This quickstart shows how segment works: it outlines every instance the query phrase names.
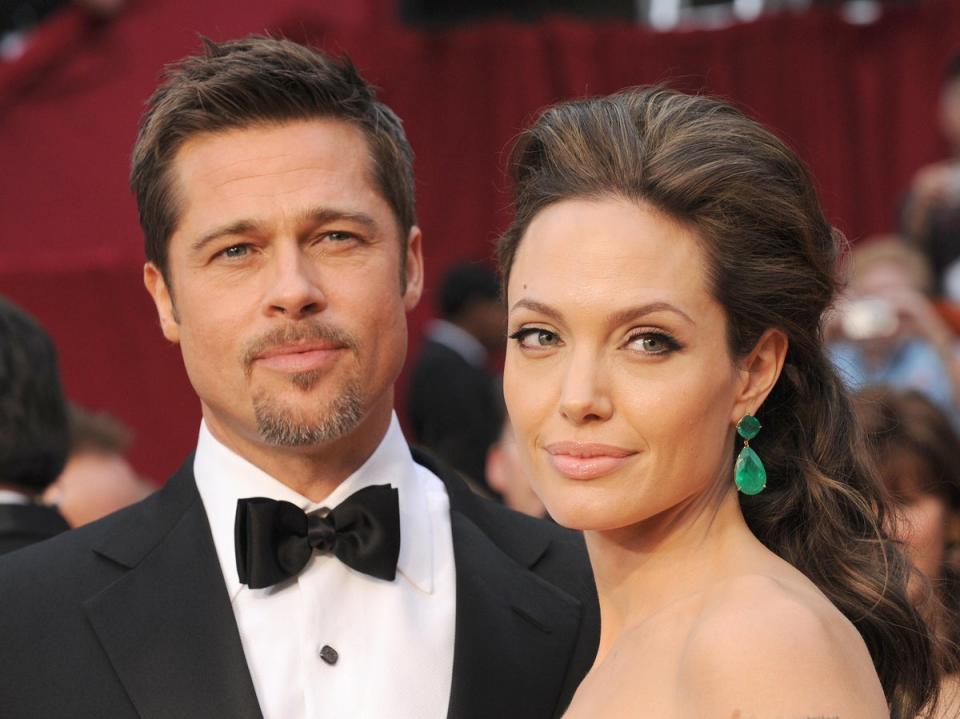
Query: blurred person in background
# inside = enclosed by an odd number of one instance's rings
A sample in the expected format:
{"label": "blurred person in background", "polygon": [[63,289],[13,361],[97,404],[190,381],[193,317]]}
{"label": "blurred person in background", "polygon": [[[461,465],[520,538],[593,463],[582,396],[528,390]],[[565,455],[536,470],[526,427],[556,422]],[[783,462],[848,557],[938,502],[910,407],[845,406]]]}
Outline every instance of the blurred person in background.
{"label": "blurred person in background", "polygon": [[144,498],[151,493],[152,487],[140,478],[126,458],[126,453],[132,439],[132,431],[121,422],[107,413],[95,413],[72,404],[69,409],[71,444],[69,457],[62,473],[44,494],[45,502],[56,507],[72,527],[84,525]]}
{"label": "blurred person in background", "polygon": [[960,54],[949,63],[941,88],[938,112],[940,129],[950,148],[950,157],[924,167],[913,177],[902,211],[902,229],[906,238],[928,256],[934,275],[933,291],[960,303],[960,204]]}
{"label": "blurred person in background", "polygon": [[960,361],[957,357],[953,329],[938,313],[929,296],[932,280],[928,264],[921,254],[897,238],[887,236],[863,241],[854,246],[849,257],[847,289],[834,309],[824,319],[824,335],[828,342],[828,354],[848,387],[853,390],[873,384],[915,389],[926,395],[948,413],[956,426],[960,426],[960,413],[957,409],[960,392]]}
{"label": "blurred person in background", "polygon": [[42,493],[58,476],[66,462],[70,441],[66,403],[61,384],[55,347],[51,339],[35,320],[9,301],[0,298],[0,555],[51,537],[69,528],[63,517],[55,509],[41,505]]}
{"label": "blurred person in background", "polygon": [[910,557],[923,578],[914,578],[910,585],[911,597],[926,614],[929,622],[941,639],[944,685],[937,717],[960,717],[959,673],[960,669],[960,440],[944,413],[928,399],[916,391],[871,386],[854,394],[854,407],[881,476],[900,511],[896,527]]}
{"label": "blurred person in background", "polygon": [[505,417],[500,435],[488,450],[486,460],[486,475],[490,488],[499,494],[504,504],[511,509],[534,517],[543,518],[547,516],[546,510],[542,502],[534,491],[531,483],[523,468],[515,434],[508,417]]}
{"label": "blurred person in background", "polygon": [[16,60],[25,50],[35,29],[64,7],[72,4],[82,9],[91,17],[97,20],[104,20],[118,13],[129,0],[3,0],[0,4],[0,60]]}
{"label": "blurred person in background", "polygon": [[460,264],[450,269],[442,278],[438,303],[439,317],[429,325],[422,348],[414,364],[410,380],[408,408],[413,436],[416,442],[434,452],[484,489],[493,490],[485,475],[486,454],[500,434],[503,419],[502,400],[498,382],[486,366],[490,355],[501,351],[505,341],[505,320],[497,276],[492,270],[481,264]]}

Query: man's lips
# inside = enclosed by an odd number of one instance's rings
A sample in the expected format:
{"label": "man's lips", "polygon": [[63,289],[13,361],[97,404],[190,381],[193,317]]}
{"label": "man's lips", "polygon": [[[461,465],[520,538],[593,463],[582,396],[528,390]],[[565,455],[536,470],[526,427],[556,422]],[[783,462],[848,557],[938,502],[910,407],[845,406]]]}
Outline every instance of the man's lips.
{"label": "man's lips", "polygon": [[330,343],[309,342],[309,343],[272,347],[259,354],[254,360],[255,364],[277,371],[297,373],[323,369],[331,365],[346,348],[342,346]]}
{"label": "man's lips", "polygon": [[618,469],[636,455],[635,451],[615,446],[597,443],[567,442],[556,442],[545,446],[549,461],[558,472],[572,479],[585,480],[594,479],[608,474]]}

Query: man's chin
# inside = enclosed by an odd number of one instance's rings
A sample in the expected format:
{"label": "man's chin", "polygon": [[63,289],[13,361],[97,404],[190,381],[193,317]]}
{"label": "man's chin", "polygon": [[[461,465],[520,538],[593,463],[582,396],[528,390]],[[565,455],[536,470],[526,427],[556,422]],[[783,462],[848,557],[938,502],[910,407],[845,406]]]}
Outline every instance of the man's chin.
{"label": "man's chin", "polygon": [[330,373],[319,370],[313,370],[290,375],[289,380],[294,386],[305,392],[312,390],[318,385],[324,377]]}
{"label": "man's chin", "polygon": [[345,387],[330,402],[328,393],[314,397],[312,391],[309,397],[289,398],[279,398],[263,392],[254,397],[254,408],[258,431],[264,441],[274,446],[291,447],[307,447],[325,444],[350,434],[360,424],[363,414],[362,403],[359,385],[351,383]]}
{"label": "man's chin", "polygon": [[305,393],[315,389],[322,384],[325,379],[330,380],[331,372],[317,369],[295,373],[281,372],[265,372],[255,375],[255,385],[253,389],[255,395],[267,395],[276,396],[278,400],[283,393],[289,393],[295,388]]}

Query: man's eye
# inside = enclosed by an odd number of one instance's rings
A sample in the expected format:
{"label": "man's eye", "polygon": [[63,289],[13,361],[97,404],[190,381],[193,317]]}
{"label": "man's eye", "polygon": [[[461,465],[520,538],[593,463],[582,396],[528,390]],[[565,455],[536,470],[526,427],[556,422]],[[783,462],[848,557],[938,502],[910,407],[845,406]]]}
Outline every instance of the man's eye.
{"label": "man's eye", "polygon": [[220,254],[227,258],[237,258],[245,256],[248,251],[248,247],[245,245],[234,245],[223,250]]}
{"label": "man's eye", "polygon": [[343,231],[332,231],[325,234],[326,239],[336,242],[341,242],[356,239],[356,235],[352,233]]}
{"label": "man's eye", "polygon": [[540,328],[524,328],[510,335],[509,338],[517,341],[520,346],[526,348],[543,348],[557,346],[560,341],[557,334],[548,330]]}

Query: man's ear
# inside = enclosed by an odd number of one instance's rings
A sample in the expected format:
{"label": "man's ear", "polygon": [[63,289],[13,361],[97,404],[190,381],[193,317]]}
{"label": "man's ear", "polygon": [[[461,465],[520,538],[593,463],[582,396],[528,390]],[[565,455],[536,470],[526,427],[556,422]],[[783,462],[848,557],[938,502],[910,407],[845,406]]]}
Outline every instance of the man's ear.
{"label": "man's ear", "polygon": [[736,424],[745,414],[755,415],[775,385],[782,371],[789,343],[785,334],[780,329],[770,328],[764,332],[753,349],[742,361],[739,368],[740,384],[733,411],[732,423]]}
{"label": "man's ear", "polygon": [[175,344],[179,343],[179,319],[177,315],[172,296],[162,273],[153,262],[147,262],[144,266],[143,276],[146,289],[153,299],[158,315],[162,331],[166,339]]}
{"label": "man's ear", "polygon": [[420,228],[414,225],[411,229],[406,241],[407,245],[406,260],[404,270],[404,290],[403,295],[405,307],[408,313],[417,306],[423,291],[423,275],[424,269],[422,249],[422,234]]}

